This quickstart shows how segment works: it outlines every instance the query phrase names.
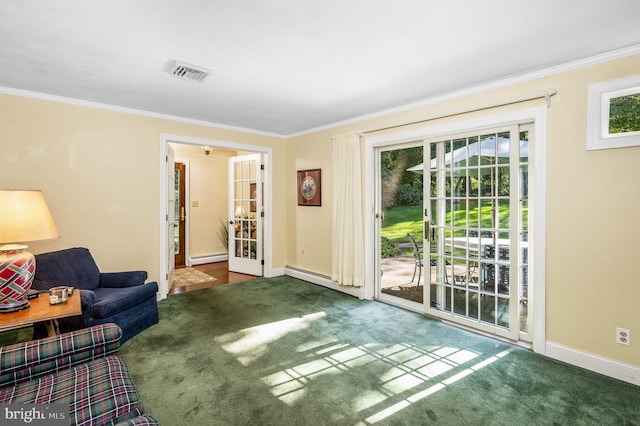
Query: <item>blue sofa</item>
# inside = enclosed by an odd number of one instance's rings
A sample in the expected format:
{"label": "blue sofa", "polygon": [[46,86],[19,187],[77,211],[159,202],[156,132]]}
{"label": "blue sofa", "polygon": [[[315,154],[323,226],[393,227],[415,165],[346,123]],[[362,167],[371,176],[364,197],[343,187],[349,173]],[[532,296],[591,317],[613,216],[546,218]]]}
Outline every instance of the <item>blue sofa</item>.
{"label": "blue sofa", "polygon": [[71,286],[80,291],[82,310],[82,316],[60,319],[60,329],[64,332],[106,323],[116,323],[122,330],[121,344],[141,331],[158,322],[157,294],[158,286],[156,282],[145,283],[147,276],[147,271],[112,272],[108,273],[100,272],[91,254],[88,249],[75,247],[36,255],[36,271],[32,287],[39,290],[45,290],[57,286]]}

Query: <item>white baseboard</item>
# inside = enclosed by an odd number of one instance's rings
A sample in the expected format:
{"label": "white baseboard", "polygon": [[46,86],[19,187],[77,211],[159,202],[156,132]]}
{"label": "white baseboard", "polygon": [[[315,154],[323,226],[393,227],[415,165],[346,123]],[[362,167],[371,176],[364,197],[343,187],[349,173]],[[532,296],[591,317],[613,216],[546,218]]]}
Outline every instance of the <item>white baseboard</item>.
{"label": "white baseboard", "polygon": [[265,277],[274,277],[281,276],[285,275],[285,268],[276,268],[274,269],[273,269],[269,272],[265,272]]}
{"label": "white baseboard", "polygon": [[227,252],[222,254],[218,254],[192,257],[189,258],[189,266],[205,264],[210,263],[214,263],[228,260],[228,256]]}
{"label": "white baseboard", "polygon": [[289,266],[285,266],[285,275],[290,276],[335,290],[358,298],[362,298],[362,287],[342,286],[333,281],[327,276],[308,271],[303,270]]}
{"label": "white baseboard", "polygon": [[546,341],[546,356],[614,378],[640,386],[640,367],[624,363],[597,355],[584,352],[555,343]]}

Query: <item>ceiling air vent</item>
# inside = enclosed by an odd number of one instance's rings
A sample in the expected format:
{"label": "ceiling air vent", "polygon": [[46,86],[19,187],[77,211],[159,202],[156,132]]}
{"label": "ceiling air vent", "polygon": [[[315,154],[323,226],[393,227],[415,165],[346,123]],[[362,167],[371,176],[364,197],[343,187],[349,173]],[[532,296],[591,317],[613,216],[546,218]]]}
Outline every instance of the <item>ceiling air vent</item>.
{"label": "ceiling air vent", "polygon": [[199,82],[201,82],[207,78],[212,71],[205,68],[192,65],[177,61],[169,61],[167,65],[167,73],[172,76],[183,79]]}

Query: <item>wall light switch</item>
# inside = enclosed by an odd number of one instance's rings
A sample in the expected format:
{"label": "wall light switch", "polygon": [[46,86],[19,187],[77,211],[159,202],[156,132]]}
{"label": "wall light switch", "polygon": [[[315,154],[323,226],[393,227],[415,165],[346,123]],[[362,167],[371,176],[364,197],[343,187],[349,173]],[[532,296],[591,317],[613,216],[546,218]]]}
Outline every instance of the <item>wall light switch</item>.
{"label": "wall light switch", "polygon": [[198,207],[199,205],[199,201],[192,201],[192,207]]}

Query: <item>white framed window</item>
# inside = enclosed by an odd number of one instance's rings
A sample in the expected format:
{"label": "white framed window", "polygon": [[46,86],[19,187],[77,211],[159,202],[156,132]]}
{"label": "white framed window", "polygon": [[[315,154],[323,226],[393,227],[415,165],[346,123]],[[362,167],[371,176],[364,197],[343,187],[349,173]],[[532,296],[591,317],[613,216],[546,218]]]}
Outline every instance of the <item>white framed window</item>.
{"label": "white framed window", "polygon": [[640,146],[640,74],[636,76],[594,84],[588,87],[588,107],[587,150],[592,150]]}

